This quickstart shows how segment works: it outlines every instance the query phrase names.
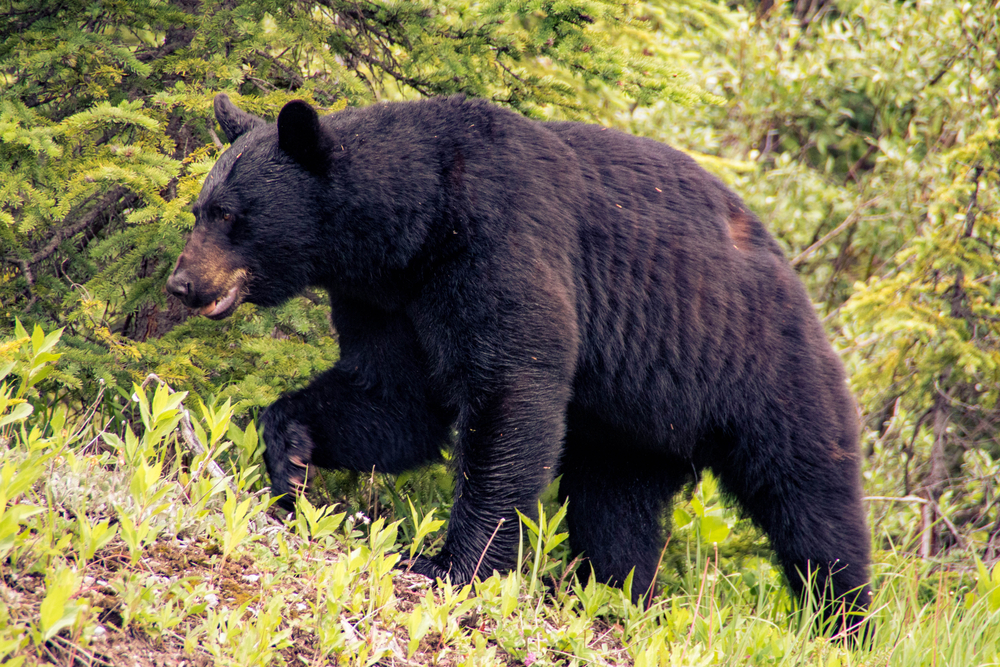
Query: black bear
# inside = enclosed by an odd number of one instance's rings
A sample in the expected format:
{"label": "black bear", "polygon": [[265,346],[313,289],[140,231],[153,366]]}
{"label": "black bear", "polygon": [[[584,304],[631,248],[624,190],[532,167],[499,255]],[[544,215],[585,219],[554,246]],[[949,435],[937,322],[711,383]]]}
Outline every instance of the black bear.
{"label": "black bear", "polygon": [[302,100],[286,104],[273,125],[242,111],[223,94],[215,99],[216,118],[232,145],[215,164],[194,207],[197,223],[168,283],[169,291],[210,318],[226,318],[243,300],[266,306],[279,304],[311,284],[327,289],[343,357],[305,389],[283,396],[262,417],[271,487],[287,508],[310,466],[396,473],[439,459],[442,443],[453,441],[456,488],[445,544],[438,556],[417,558],[413,571],[458,582],[514,565],[518,535],[516,509],[532,516],[541,491],[560,474],[572,548],[587,558],[597,579],[620,585],[634,567],[633,598],[650,592],[663,543],[662,518],[672,496],[703,469],[712,469],[726,491],[767,534],[791,585],[801,594],[808,571],[830,606],[861,613],[868,605],[869,536],[861,500],[857,416],[841,364],[827,341],[807,294],[772,237],[739,198],[685,155],[655,141],[588,124],[534,121],[483,101],[454,97],[349,109],[322,118]]}

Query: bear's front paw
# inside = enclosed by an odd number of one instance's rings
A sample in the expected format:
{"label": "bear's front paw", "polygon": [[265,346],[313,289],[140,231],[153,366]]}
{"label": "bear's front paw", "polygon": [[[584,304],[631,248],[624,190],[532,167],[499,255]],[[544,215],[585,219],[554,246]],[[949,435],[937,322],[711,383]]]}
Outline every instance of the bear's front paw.
{"label": "bear's front paw", "polygon": [[451,557],[443,553],[433,557],[420,555],[410,560],[401,562],[400,567],[405,570],[426,576],[435,581],[439,579],[457,586],[468,584],[471,576],[462,574],[460,570],[452,566]]}
{"label": "bear's front paw", "polygon": [[277,503],[282,508],[290,511],[294,509],[295,497],[303,492],[316,472],[312,460],[314,443],[306,426],[297,420],[288,417],[279,402],[267,410],[263,417],[264,433],[267,445],[264,456],[266,465],[271,481],[271,494],[280,497]]}

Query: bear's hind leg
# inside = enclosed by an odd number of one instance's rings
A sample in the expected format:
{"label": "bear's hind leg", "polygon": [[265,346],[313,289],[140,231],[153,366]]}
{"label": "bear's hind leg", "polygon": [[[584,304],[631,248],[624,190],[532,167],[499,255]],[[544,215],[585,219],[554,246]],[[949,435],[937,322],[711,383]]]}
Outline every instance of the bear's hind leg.
{"label": "bear's hind leg", "polygon": [[693,470],[685,469],[679,460],[674,467],[659,454],[639,450],[622,434],[592,423],[583,424],[571,421],[561,466],[560,501],[568,500],[567,517],[572,553],[586,557],[581,569],[581,576],[588,576],[590,567],[598,581],[620,587],[634,567],[631,591],[632,600],[648,606],[655,591],[654,581],[665,540],[663,533],[663,513],[671,498],[693,474]]}
{"label": "bear's hind leg", "polygon": [[724,487],[767,535],[791,586],[800,597],[806,594],[806,580],[813,580],[813,595],[831,630],[855,633],[860,629],[871,595],[869,584],[870,539],[861,501],[860,473],[857,448],[850,439],[821,439],[812,444],[781,437],[772,432],[769,437],[747,438],[727,455],[714,457],[712,467]]}

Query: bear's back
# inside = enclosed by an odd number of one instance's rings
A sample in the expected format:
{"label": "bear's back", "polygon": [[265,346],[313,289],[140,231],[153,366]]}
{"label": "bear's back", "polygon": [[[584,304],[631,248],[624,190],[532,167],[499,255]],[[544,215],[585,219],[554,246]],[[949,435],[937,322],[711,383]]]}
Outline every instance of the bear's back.
{"label": "bear's back", "polygon": [[[642,431],[656,442],[690,442],[750,409],[756,399],[766,400],[772,388],[785,385],[782,376],[798,377],[803,363],[815,369],[807,373],[838,373],[839,363],[830,351],[808,296],[776,241],[740,198],[688,156],[664,144],[591,125],[572,123],[544,124],[575,152],[582,175],[578,228],[580,264],[576,278],[583,341],[574,399],[606,420],[632,432]],[[821,354],[810,360],[798,354],[804,343]],[[695,423],[701,432],[688,431]]]}
{"label": "bear's back", "polygon": [[[349,176],[368,185],[365,199],[347,210],[368,235],[393,230],[391,241],[371,244],[374,249],[396,246],[406,233],[412,235],[410,270],[412,286],[432,279],[432,291],[487,285],[525,303],[558,281],[578,321],[573,329],[580,342],[574,396],[607,419],[647,430],[655,440],[672,439],[677,423],[707,425],[716,420],[683,415],[713,414],[723,421],[780,374],[791,374],[800,360],[792,353],[805,338],[817,349],[828,347],[807,295],[775,241],[741,199],[688,156],[661,143],[590,124],[535,121],[482,101],[451,97],[347,111],[325,120],[354,156]],[[832,358],[818,363],[837,366]]]}
{"label": "bear's back", "polygon": [[634,211],[632,224],[657,226],[666,234],[683,236],[685,240],[744,251],[763,250],[782,257],[782,251],[761,222],[733,192],[684,153],[657,141],[590,124],[566,122],[543,123],[574,151],[589,174],[592,197],[623,211]]}

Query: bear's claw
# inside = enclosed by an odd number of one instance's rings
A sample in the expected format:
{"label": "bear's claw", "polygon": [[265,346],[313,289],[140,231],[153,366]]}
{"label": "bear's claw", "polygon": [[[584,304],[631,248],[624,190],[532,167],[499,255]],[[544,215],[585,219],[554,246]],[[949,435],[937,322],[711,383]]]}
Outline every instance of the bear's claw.
{"label": "bear's claw", "polygon": [[441,555],[434,557],[419,555],[411,559],[402,561],[398,567],[407,571],[423,575],[435,582],[439,580],[457,585],[465,585],[471,577],[464,577],[456,576],[457,574]]}

